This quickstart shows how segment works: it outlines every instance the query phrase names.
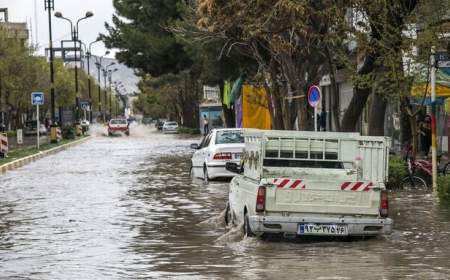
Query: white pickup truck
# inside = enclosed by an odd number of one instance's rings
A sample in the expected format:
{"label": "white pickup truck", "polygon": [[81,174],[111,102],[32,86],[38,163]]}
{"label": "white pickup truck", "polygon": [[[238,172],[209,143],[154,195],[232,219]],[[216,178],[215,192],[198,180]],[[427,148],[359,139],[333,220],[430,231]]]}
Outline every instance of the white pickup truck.
{"label": "white pickup truck", "polygon": [[361,136],[356,133],[345,133],[297,131],[268,131],[248,129],[244,130],[245,146],[241,166],[231,163],[227,164],[227,169],[241,174],[234,177],[230,183],[229,198],[225,218],[227,223],[243,226],[244,233],[248,236],[259,236],[265,233],[282,233],[289,236],[306,235],[347,236],[372,236],[391,233],[393,221],[388,218],[388,198],[384,183],[388,175],[389,138],[383,137],[373,137]]}

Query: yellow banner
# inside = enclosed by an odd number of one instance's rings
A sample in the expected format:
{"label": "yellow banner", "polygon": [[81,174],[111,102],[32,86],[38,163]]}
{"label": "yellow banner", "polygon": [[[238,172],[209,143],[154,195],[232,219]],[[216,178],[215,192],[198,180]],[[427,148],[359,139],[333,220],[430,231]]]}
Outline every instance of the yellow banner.
{"label": "yellow banner", "polygon": [[268,95],[265,89],[261,87],[257,87],[249,85],[244,85],[242,88],[243,101],[242,108],[242,122],[244,128],[271,129],[272,123],[270,112],[268,108],[269,103],[268,99]]}
{"label": "yellow banner", "polygon": [[[436,97],[449,97],[450,95],[450,88],[442,85],[436,84]],[[426,84],[419,84],[421,85],[416,85],[412,87],[411,91],[411,95],[414,96],[419,97],[424,95]],[[428,84],[427,91],[427,96],[430,97],[431,95],[431,84]]]}

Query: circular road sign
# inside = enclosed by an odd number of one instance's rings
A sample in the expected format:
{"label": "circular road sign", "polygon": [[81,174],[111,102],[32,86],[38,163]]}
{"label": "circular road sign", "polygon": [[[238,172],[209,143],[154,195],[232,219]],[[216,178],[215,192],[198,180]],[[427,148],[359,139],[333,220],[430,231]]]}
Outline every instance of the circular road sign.
{"label": "circular road sign", "polygon": [[311,107],[317,107],[321,100],[321,91],[319,87],[315,85],[314,85],[310,87],[308,93],[308,102]]}

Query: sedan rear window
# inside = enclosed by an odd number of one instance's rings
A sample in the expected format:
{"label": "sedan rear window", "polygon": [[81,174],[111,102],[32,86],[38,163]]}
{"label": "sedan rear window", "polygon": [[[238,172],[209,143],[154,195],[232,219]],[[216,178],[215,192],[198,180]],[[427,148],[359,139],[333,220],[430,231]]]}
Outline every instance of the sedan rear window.
{"label": "sedan rear window", "polygon": [[123,119],[114,119],[110,121],[110,123],[115,125],[120,124],[127,124],[127,120]]}
{"label": "sedan rear window", "polygon": [[167,122],[163,125],[170,126],[175,126],[178,124],[175,122]]}
{"label": "sedan rear window", "polygon": [[216,139],[215,143],[218,144],[227,144],[244,143],[244,138],[241,132],[242,131],[218,131],[216,135]]}

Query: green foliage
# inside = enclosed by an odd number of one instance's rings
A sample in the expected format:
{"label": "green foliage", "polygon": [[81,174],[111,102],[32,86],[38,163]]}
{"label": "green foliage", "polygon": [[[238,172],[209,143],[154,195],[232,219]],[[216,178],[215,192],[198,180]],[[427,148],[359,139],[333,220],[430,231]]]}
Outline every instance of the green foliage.
{"label": "green foliage", "polygon": [[[40,91],[45,93],[45,98],[46,102],[41,107],[41,118],[50,117],[50,73],[49,64],[45,57],[34,55],[34,49],[27,46],[21,41],[11,36],[11,33],[0,26],[0,110],[4,110],[14,129],[21,127],[22,118],[21,114],[27,114],[30,119],[34,109],[30,101],[30,93],[33,91]],[[74,71],[65,66],[61,59],[54,60],[56,107],[67,106],[73,106],[75,99],[75,92]],[[87,84],[87,75],[81,68],[78,72],[79,80],[79,95],[82,100],[89,100]],[[95,79],[92,79],[92,89],[96,88]],[[93,98],[94,108],[96,108],[97,100]]]}
{"label": "green foliage", "polygon": [[200,130],[196,128],[179,127],[178,128],[178,133],[183,134],[198,135],[200,134]]}
{"label": "green foliage", "polygon": [[438,195],[440,199],[440,202],[447,205],[450,205],[450,176],[439,176],[437,181],[438,189]]}
{"label": "green foliage", "polygon": [[62,137],[65,139],[75,139],[76,137],[76,131],[74,126],[68,125],[69,126],[65,126],[62,131]]}
{"label": "green foliage", "polygon": [[388,189],[398,189],[401,183],[401,179],[408,175],[407,168],[405,161],[400,157],[398,156],[391,156],[389,160],[389,176],[388,181],[386,185]]}
{"label": "green foliage", "polygon": [[187,68],[193,63],[184,50],[182,45],[178,43],[173,35],[168,29],[170,23],[175,20],[179,19],[181,16],[177,6],[182,1],[178,0],[159,0],[147,1],[125,0],[114,0],[114,6],[117,12],[113,17],[113,26],[105,24],[109,34],[101,36],[107,47],[120,49],[116,56],[118,60],[144,73],[159,76],[168,73],[177,73]]}
{"label": "green foliage", "polygon": [[7,134],[8,137],[16,137],[17,135],[17,131],[15,130],[13,131],[8,131]]}

